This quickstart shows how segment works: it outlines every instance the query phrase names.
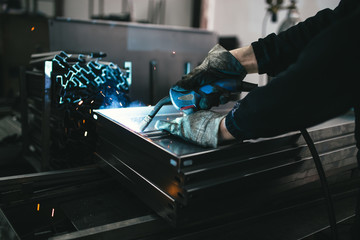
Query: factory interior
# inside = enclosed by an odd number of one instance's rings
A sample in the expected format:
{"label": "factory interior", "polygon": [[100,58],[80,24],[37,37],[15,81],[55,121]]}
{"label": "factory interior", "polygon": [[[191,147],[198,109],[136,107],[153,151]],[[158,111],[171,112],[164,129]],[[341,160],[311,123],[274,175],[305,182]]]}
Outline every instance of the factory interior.
{"label": "factory interior", "polygon": [[[352,239],[350,232],[353,225],[360,186],[356,141],[354,136],[355,120],[353,109],[342,115],[307,129],[312,145],[301,131],[297,131],[274,137],[257,139],[245,142],[230,141],[215,148],[202,147],[157,129],[154,123],[158,120],[171,120],[183,116],[183,112],[168,103],[162,107],[144,131],[138,131],[139,125],[159,101],[169,95],[169,89],[202,62],[212,47],[219,44],[229,51],[247,45],[271,33],[279,33],[326,8],[334,9],[341,0],[80,0],[0,0],[0,239],[9,240],[52,239],[190,240],[197,239],[295,240]],[[266,85],[272,78],[264,74],[249,74],[244,80],[259,86]],[[236,93],[237,99],[216,107],[214,111],[226,113],[247,93]]]}

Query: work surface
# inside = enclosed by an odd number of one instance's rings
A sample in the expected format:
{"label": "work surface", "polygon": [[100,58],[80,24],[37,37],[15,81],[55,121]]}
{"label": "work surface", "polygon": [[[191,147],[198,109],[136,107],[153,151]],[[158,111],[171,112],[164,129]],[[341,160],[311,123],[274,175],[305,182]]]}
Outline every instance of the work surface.
{"label": "work surface", "polygon": [[[154,123],[159,119],[171,120],[182,115],[171,106],[165,106],[160,111],[145,133],[140,133],[137,129],[142,119],[151,111],[152,107],[104,110],[96,111],[95,115],[99,137],[99,145],[96,155],[106,170],[117,178],[157,213],[172,224],[177,226],[237,214],[245,218],[252,214],[273,210],[280,206],[283,207],[293,201],[299,201],[305,193],[317,186],[317,173],[308,148],[303,138],[299,132],[294,132],[268,139],[259,139],[242,143],[234,141],[215,148],[205,148],[194,145],[174,136],[154,130]],[[308,130],[317,148],[328,176],[348,176],[352,169],[356,168],[356,151],[354,135],[354,116],[350,113],[316,126]],[[278,205],[267,209],[263,209],[264,204],[269,201],[275,201]],[[230,111],[226,107],[215,110],[225,112]]]}
{"label": "work surface", "polygon": [[[1,200],[0,220],[3,234],[6,230],[17,233],[21,239],[32,239],[32,235],[39,239],[92,239],[179,239],[262,239],[280,239],[287,240],[304,239],[328,227],[326,208],[315,167],[308,149],[300,133],[295,132],[269,139],[261,139],[243,144],[232,142],[215,149],[197,147],[173,136],[150,129],[145,133],[139,133],[128,128],[112,118],[98,115],[99,146],[96,151],[98,162],[107,171],[104,172],[96,166],[85,167],[66,171],[48,172],[0,178]],[[353,115],[350,113],[309,129],[324,166],[334,200],[337,220],[347,222],[353,218],[356,198],[356,193],[359,189],[360,179],[355,170],[357,166]],[[184,148],[170,148],[163,143],[167,141]],[[39,212],[36,207],[39,202],[41,206]],[[101,110],[109,113],[116,110]],[[55,215],[51,216],[53,207]]]}
{"label": "work surface", "polygon": [[[157,120],[172,120],[183,115],[183,113],[178,111],[171,105],[167,105],[162,108],[147,128],[144,133],[139,132],[140,123],[148,113],[149,114],[153,107],[139,107],[133,108],[111,109],[96,110],[95,113],[99,118],[100,125],[108,126],[115,131],[125,134],[119,135],[115,138],[122,138],[128,141],[135,141],[141,144],[141,148],[147,146],[151,147],[155,151],[167,152],[172,159],[186,159],[190,157],[194,160],[197,155],[201,155],[235,148],[246,149],[250,143],[270,142],[274,142],[278,139],[285,139],[290,137],[294,139],[299,136],[299,132],[293,132],[267,139],[260,139],[245,141],[245,144],[234,141],[225,144],[216,148],[205,148],[192,144],[163,132],[157,131],[154,126]],[[340,135],[345,132],[348,133],[352,132],[354,128],[354,116],[350,113],[345,115],[335,118],[313,127],[309,128],[308,131],[313,133],[317,132],[317,134],[312,136],[314,141],[332,136]],[[214,108],[214,111],[226,113],[231,109],[232,103],[220,108]],[[102,135],[101,129],[98,134]],[[180,162],[178,166],[182,166]],[[188,162],[184,164],[190,164]]]}

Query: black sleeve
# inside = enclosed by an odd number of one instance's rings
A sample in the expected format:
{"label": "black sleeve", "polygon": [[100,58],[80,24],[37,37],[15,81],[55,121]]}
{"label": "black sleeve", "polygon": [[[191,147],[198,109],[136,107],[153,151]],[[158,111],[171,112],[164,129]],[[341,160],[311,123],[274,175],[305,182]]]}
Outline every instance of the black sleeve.
{"label": "black sleeve", "polygon": [[358,0],[343,0],[335,10],[326,9],[319,12],[314,16],[300,23],[277,35],[273,33],[264,38],[252,43],[252,45],[258,64],[260,74],[266,73],[271,76],[274,76],[283,71],[291,64],[295,62],[303,49],[315,36],[335,22],[345,16],[349,12],[353,11],[353,7],[357,5]]}
{"label": "black sleeve", "polygon": [[329,26],[310,41],[300,54],[297,60],[265,86],[256,88],[236,104],[233,109],[226,117],[226,125],[230,133],[238,139],[242,140],[274,136],[314,125],[343,113],[359,102],[360,94],[360,39],[359,35],[360,23],[360,7],[356,7],[352,13]]}

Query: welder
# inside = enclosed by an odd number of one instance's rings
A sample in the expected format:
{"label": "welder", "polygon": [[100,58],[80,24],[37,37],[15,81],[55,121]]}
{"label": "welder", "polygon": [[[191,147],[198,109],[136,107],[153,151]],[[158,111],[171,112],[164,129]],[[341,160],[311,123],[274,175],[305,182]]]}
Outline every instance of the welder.
{"label": "welder", "polygon": [[[218,45],[211,49],[202,64],[197,67],[171,88],[178,90],[195,90],[205,84],[235,76],[244,76],[251,73],[267,74],[273,77],[268,84],[255,88],[242,99],[238,101],[230,112],[225,115],[209,110],[212,106],[226,102],[225,93],[218,87],[214,93],[204,97],[201,110],[169,122],[165,121],[160,121],[156,123],[158,129],[164,130],[191,142],[207,147],[216,147],[223,141],[235,139],[241,141],[263,137],[269,137],[309,127],[330,119],[353,109],[356,121],[355,135],[358,149],[360,145],[360,22],[360,0],[342,0],[334,10],[326,9],[320,11],[314,16],[278,34],[273,33],[250,44],[251,45],[228,51]],[[357,212],[356,224],[353,228],[354,239],[360,239],[360,216]],[[360,152],[358,151],[358,163],[360,167]]]}

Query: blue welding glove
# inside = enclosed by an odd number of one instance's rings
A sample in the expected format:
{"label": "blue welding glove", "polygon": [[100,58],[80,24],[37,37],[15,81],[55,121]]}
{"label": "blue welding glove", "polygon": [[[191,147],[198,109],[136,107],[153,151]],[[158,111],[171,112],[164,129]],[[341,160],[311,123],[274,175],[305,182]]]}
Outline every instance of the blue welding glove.
{"label": "blue welding glove", "polygon": [[[248,72],[245,69],[235,57],[228,51],[218,44],[209,51],[208,55],[200,65],[193,69],[190,73],[186,75],[172,87],[174,89],[179,92],[193,90],[202,95],[200,102],[200,109],[209,109],[213,106],[216,106],[220,104],[224,104],[229,101],[230,92],[250,91],[254,86],[242,82]],[[200,88],[206,85],[214,86],[210,92],[203,92]],[[231,87],[227,89],[221,86],[221,82],[225,82],[234,81],[235,83],[231,83]],[[228,85],[230,84],[224,83]]]}
{"label": "blue welding glove", "polygon": [[186,115],[182,117],[177,118],[171,121],[167,121],[161,120],[157,121],[155,125],[156,129],[160,130],[164,130],[187,141],[191,142],[204,147],[212,147],[216,148],[218,144],[218,135],[220,123],[222,119],[227,115],[215,112],[202,110],[192,114]]}

